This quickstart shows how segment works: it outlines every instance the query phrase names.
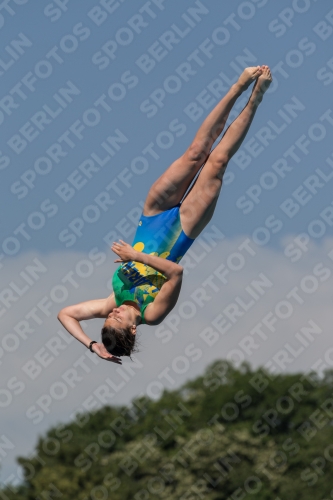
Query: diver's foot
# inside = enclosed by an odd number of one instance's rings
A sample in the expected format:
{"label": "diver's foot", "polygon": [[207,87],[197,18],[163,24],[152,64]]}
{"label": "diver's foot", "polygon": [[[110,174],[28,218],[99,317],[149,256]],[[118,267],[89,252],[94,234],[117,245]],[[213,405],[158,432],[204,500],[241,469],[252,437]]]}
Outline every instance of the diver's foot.
{"label": "diver's foot", "polygon": [[249,86],[252,83],[259,78],[263,71],[263,67],[259,66],[255,66],[257,67],[249,67],[245,68],[243,72],[240,76],[237,82],[237,86],[239,87],[241,92],[245,91]]}
{"label": "diver's foot", "polygon": [[262,65],[264,66],[261,66],[262,71],[261,75],[257,78],[256,84],[254,85],[252,93],[249,101],[258,104],[260,103],[262,99],[265,92],[266,92],[270,85],[272,81],[272,77],[270,69],[267,65]]}

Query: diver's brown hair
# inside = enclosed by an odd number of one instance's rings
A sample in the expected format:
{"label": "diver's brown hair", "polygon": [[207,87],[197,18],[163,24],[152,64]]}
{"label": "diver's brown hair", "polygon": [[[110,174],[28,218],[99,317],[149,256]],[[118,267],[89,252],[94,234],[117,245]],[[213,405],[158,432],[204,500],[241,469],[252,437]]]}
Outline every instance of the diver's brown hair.
{"label": "diver's brown hair", "polygon": [[135,345],[136,343],[136,335],[132,334],[129,329],[118,328],[116,329],[112,327],[108,326],[104,326],[101,331],[102,338],[102,342],[106,348],[109,353],[115,356],[131,356],[132,352],[136,351]]}

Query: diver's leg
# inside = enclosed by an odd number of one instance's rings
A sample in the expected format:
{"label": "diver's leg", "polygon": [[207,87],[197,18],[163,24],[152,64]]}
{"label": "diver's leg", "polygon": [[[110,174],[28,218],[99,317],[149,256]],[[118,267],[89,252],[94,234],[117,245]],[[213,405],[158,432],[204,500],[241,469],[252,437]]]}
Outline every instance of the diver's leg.
{"label": "diver's leg", "polygon": [[246,106],[240,114],[230,126],[227,130],[219,143],[210,155],[195,184],[183,202],[180,209],[180,214],[183,230],[190,238],[196,238],[208,223],[213,215],[216,204],[221,188],[223,175],[229,160],[233,156],[240,146],[248,131],[258,106],[262,99],[264,94],[272,80],[270,70],[268,66],[262,66],[263,70],[262,74],[258,79],[254,87],[250,98]]}
{"label": "diver's leg", "polygon": [[155,182],[150,189],[146,199],[143,211],[145,215],[154,215],[170,208],[176,205],[180,202],[198,171],[206,161],[210,153],[211,148],[215,141],[221,133],[223,129],[231,109],[237,99],[261,73],[262,69],[258,66],[245,69],[236,84],[234,84],[223,98],[211,112],[202,124],[196,134],[192,143],[183,155],[174,162]]}

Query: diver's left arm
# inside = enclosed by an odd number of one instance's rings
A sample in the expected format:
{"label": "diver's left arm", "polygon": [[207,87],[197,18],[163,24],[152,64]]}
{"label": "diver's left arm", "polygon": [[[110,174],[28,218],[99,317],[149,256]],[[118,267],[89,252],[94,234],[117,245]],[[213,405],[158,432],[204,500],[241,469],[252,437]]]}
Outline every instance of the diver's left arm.
{"label": "diver's left arm", "polygon": [[[80,324],[80,321],[96,318],[105,318],[116,306],[114,294],[111,294],[108,298],[104,299],[91,300],[63,308],[58,314],[58,319],[65,329],[76,339],[87,347],[90,345],[91,340],[83,330]],[[91,348],[97,355],[103,359],[121,364],[120,359],[108,353],[102,343],[94,343]]]}

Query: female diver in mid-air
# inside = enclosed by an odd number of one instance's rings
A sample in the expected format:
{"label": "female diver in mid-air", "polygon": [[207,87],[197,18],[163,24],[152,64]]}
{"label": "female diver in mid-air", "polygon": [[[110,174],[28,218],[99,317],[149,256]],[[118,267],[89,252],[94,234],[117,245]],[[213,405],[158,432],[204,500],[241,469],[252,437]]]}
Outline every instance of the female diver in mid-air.
{"label": "female diver in mid-air", "polygon": [[[121,364],[120,356],[130,356],[135,346],[137,326],[141,324],[154,325],[160,324],[177,303],[182,283],[182,267],[178,264],[195,239],[212,218],[222,185],[222,179],[229,160],[239,148],[247,133],[258,106],[272,79],[269,66],[258,66],[245,69],[238,80],[202,123],[192,143],[185,153],[172,164],[151,187],[148,193],[132,246],[122,241],[113,243],[112,250],[120,257],[115,262],[121,263],[112,279],[113,293],[105,299],[92,300],[64,308],[58,313],[58,318],[62,324],[73,336],[101,358]],[[226,131],[217,146],[211,151],[214,142],[222,132],[231,109],[237,99],[255,80],[252,93],[246,106]],[[102,343],[92,341],[83,331],[79,322],[94,318],[106,318],[102,331]],[[201,167],[202,168],[194,184],[189,188]]]}

